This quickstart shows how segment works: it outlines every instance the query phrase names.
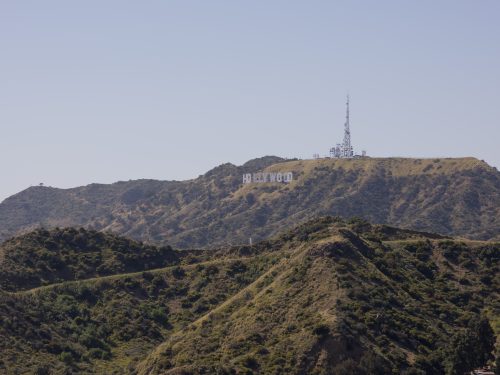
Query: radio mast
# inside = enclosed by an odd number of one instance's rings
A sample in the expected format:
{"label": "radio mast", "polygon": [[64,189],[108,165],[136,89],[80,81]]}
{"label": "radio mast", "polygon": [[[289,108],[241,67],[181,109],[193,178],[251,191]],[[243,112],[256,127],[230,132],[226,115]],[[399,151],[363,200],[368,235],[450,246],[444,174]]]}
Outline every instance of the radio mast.
{"label": "radio mast", "polygon": [[351,142],[350,125],[350,107],[349,109],[350,102],[350,98],[347,94],[346,107],[346,118],[344,128],[344,138],[342,143],[337,143],[336,146],[330,148],[330,158],[355,158],[366,157],[366,151],[362,151],[362,155],[357,155],[355,156]]}
{"label": "radio mast", "polygon": [[344,133],[344,138],[342,148],[342,157],[347,158],[351,158],[354,156],[353,149],[351,143],[350,133],[349,114],[349,95],[347,95],[346,110],[346,119]]}

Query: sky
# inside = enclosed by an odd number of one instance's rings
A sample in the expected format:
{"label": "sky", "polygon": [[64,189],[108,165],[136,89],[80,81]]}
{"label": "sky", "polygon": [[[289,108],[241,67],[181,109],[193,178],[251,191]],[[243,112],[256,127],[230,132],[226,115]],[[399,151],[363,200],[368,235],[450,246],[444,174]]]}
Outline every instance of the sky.
{"label": "sky", "polygon": [[329,148],[342,140],[346,93],[351,96],[351,136],[355,151],[366,150],[369,156],[440,157],[474,156],[500,168],[500,0],[346,1],[242,0],[82,1],[0,1],[0,200],[38,183],[61,188],[142,178],[180,180],[193,178],[226,161],[239,165],[250,159],[266,155],[309,158],[315,153],[327,155]]}

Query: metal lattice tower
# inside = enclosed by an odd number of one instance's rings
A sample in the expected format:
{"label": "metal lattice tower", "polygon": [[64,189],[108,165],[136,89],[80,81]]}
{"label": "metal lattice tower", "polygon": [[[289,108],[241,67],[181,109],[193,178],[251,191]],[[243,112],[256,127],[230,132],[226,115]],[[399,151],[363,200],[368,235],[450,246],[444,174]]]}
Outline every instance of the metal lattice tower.
{"label": "metal lattice tower", "polygon": [[349,95],[347,95],[346,110],[346,119],[344,133],[344,138],[342,146],[342,157],[346,158],[350,158],[353,157],[353,149],[351,143],[350,133],[349,114]]}

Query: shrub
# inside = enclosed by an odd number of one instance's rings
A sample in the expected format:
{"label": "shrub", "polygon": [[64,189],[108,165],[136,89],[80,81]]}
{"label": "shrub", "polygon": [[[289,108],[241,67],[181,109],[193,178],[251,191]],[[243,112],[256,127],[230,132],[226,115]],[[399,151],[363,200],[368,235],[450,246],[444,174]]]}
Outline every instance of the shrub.
{"label": "shrub", "polygon": [[103,350],[99,348],[93,348],[89,350],[88,354],[90,358],[96,359],[100,359],[107,360],[111,358],[111,353],[108,351]]}
{"label": "shrub", "polygon": [[259,365],[259,364],[256,358],[250,355],[249,355],[245,357],[242,364],[246,367],[254,370],[258,369]]}
{"label": "shrub", "polygon": [[39,367],[38,365],[34,371],[34,375],[50,375],[51,373],[51,371],[48,365],[40,365]]}
{"label": "shrub", "polygon": [[185,271],[182,267],[178,266],[172,270],[172,275],[177,279],[182,279],[185,275]]}
{"label": "shrub", "polygon": [[73,355],[69,352],[65,351],[59,355],[59,359],[64,363],[68,365],[71,365],[74,361]]}
{"label": "shrub", "polygon": [[330,329],[328,325],[324,324],[319,324],[313,329],[313,333],[317,336],[321,337],[325,337],[329,335],[330,331]]}

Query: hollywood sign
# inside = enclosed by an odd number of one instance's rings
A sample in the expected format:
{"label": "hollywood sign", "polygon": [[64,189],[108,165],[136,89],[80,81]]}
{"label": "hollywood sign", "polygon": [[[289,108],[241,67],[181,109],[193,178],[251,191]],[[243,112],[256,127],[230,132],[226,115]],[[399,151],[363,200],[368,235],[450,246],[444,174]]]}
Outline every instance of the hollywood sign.
{"label": "hollywood sign", "polygon": [[259,172],[257,173],[251,173],[243,174],[243,184],[256,183],[276,182],[283,183],[290,183],[293,179],[293,172]]}

